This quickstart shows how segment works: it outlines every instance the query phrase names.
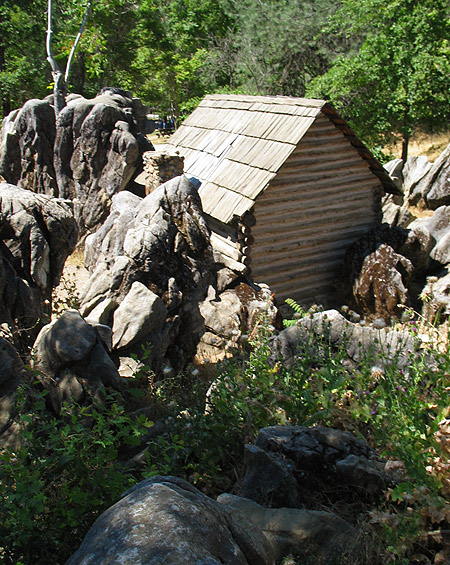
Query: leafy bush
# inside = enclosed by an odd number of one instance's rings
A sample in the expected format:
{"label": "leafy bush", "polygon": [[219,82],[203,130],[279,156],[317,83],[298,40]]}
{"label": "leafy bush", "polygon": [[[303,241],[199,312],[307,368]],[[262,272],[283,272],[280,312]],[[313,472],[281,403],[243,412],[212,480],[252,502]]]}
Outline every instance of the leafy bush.
{"label": "leafy bush", "polygon": [[146,443],[146,465],[137,473],[124,464],[125,447],[141,445],[152,423],[143,417],[133,420],[127,415],[120,397],[109,397],[104,407],[66,406],[61,419],[54,418],[45,410],[45,395],[36,388],[22,391],[19,402],[21,448],[0,454],[0,555],[6,563],[61,563],[74,551],[98,514],[117,500],[124,490],[143,477],[159,474],[173,474],[186,478],[209,494],[232,490],[242,476],[244,444],[253,441],[260,428],[275,424],[328,425],[348,430],[364,438],[381,454],[392,460],[392,465],[406,469],[405,481],[386,493],[386,501],[365,516],[384,541],[386,562],[407,563],[425,532],[434,527],[446,527],[450,523],[449,480],[450,429],[447,397],[450,383],[450,356],[437,350],[414,350],[406,363],[389,351],[377,352],[377,364],[371,351],[359,364],[349,362],[345,343],[338,347],[331,343],[326,325],[320,335],[312,333],[299,344],[294,368],[270,360],[273,329],[262,320],[250,337],[251,349],[248,355],[237,354],[220,366],[216,378],[205,395],[209,384],[197,370],[157,384],[146,366],[136,378],[139,393],[131,402],[155,402],[164,421],[163,431]]}
{"label": "leafy bush", "polygon": [[143,416],[133,421],[125,414],[118,397],[108,396],[105,406],[82,407],[75,405],[65,406],[62,419],[53,418],[46,410],[44,393],[35,388],[24,388],[19,392],[18,407],[20,416],[18,420],[20,445],[17,449],[5,449],[0,454],[0,555],[4,563],[51,563],[64,562],[79,545],[86,532],[99,513],[114,503],[125,490],[135,483],[137,479],[120,463],[119,452],[125,446],[136,445],[151,424]]}

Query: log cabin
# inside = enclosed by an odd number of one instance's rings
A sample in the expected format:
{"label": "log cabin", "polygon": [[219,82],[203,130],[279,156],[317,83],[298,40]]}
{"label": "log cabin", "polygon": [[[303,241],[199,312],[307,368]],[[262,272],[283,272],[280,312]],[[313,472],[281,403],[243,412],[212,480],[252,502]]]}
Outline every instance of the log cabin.
{"label": "log cabin", "polygon": [[381,221],[381,198],[384,192],[396,193],[396,189],[387,173],[330,104],[323,100],[282,97],[235,95],[208,95],[168,141],[167,150],[184,156],[184,173],[197,186],[211,231],[211,243],[230,267],[250,271],[254,281],[268,284],[275,292],[279,303],[289,297],[301,303],[331,303],[334,274],[349,245]]}

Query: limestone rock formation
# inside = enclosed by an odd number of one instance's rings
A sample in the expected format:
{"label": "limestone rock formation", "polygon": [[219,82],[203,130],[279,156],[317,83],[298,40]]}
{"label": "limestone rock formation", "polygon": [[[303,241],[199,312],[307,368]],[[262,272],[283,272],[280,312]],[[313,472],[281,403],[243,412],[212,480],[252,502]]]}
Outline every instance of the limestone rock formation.
{"label": "limestone rock formation", "polygon": [[413,190],[409,199],[411,204],[418,204],[430,209],[435,209],[441,206],[450,204],[450,144],[432,165]]}
{"label": "limestone rock formation", "polygon": [[0,311],[0,322],[8,325],[14,335],[18,337],[18,342],[32,342],[44,322],[50,320],[51,296],[53,287],[57,285],[67,256],[73,251],[76,243],[78,231],[70,202],[16,187],[7,183],[0,183],[0,249],[1,253],[0,268],[0,295],[2,299],[2,307]]}
{"label": "limestone rock formation", "polygon": [[15,448],[17,439],[16,434],[17,429],[13,419],[16,413],[15,405],[17,389],[21,385],[27,380],[27,375],[24,366],[15,349],[7,339],[0,337],[0,447],[10,446]]}
{"label": "limestone rock formation", "polygon": [[399,314],[398,305],[406,305],[407,295],[407,288],[413,267],[411,261],[396,253],[389,245],[381,244],[374,252],[365,257],[361,268],[361,272],[353,284],[353,292],[358,310],[364,315],[372,315],[377,319],[382,319],[388,324],[393,315]]}
{"label": "limestone rock formation", "polygon": [[127,565],[158,563],[168,565],[216,564],[239,565],[271,565],[275,563],[274,551],[271,544],[261,531],[236,515],[234,511],[204,495],[184,480],[173,477],[154,477],[140,483],[128,491],[122,499],[99,517],[89,531],[77,552],[67,561],[67,565],[112,564],[120,563]]}
{"label": "limestone rock formation", "polygon": [[343,262],[336,276],[336,284],[337,294],[342,303],[349,305],[359,311],[369,320],[382,319],[387,323],[399,314],[398,305],[403,305],[408,303],[410,281],[425,274],[429,263],[430,240],[423,231],[417,231],[384,224],[372,230],[353,244],[347,251]]}
{"label": "limestone rock formation", "polygon": [[409,353],[415,350],[414,339],[406,332],[385,329],[381,330],[368,326],[363,326],[348,321],[337,310],[330,310],[305,317],[292,326],[287,328],[278,334],[271,343],[271,360],[274,365],[280,358],[289,367],[293,366],[302,351],[302,347],[308,347],[315,346],[311,336],[320,336],[325,333],[330,343],[339,346],[345,345],[349,360],[356,362],[362,360],[369,350],[375,355],[375,361],[382,366],[387,352],[398,360],[399,367],[404,368],[409,362]]}
{"label": "limestone rock formation", "polygon": [[[356,438],[350,433],[325,427],[310,428],[299,426],[273,426],[259,431],[255,445],[248,447],[245,461],[246,467],[245,475],[238,494],[265,506],[299,508],[327,491],[329,497],[346,495],[336,493],[335,484],[346,485],[352,489],[354,495],[364,497],[378,495],[391,480],[384,472],[384,464],[376,458],[365,442]],[[260,456],[263,451],[266,457]]]}
{"label": "limestone rock formation", "polygon": [[73,200],[75,204],[75,214],[82,232],[91,231],[100,225],[108,215],[112,196],[130,186],[130,182],[142,169],[142,153],[154,148],[142,133],[145,110],[139,100],[131,98],[131,94],[117,89],[107,89],[90,101],[80,97],[69,102],[59,115],[55,144],[55,171],[60,195]]}
{"label": "limestone rock formation", "polygon": [[133,187],[132,180],[142,169],[142,153],[154,148],[141,132],[145,130],[145,109],[138,99],[133,99],[131,93],[118,89],[106,88],[95,99],[87,100],[80,96],[69,96],[66,106],[59,115],[56,123],[51,96],[44,100],[32,100],[27,102],[21,110],[12,113],[4,120],[0,148],[0,174],[9,182],[36,192],[73,200],[76,219],[80,226],[81,233],[91,231],[104,221],[108,214],[112,196],[126,187]]}
{"label": "limestone rock formation", "polygon": [[320,563],[329,563],[338,562],[345,557],[350,561],[352,552],[357,548],[357,534],[356,529],[343,519],[330,512],[313,510],[290,508],[266,508],[248,499],[227,493],[219,496],[218,501],[245,517],[252,524],[260,529],[271,542],[274,549],[277,561],[288,555],[296,555],[296,562],[301,556],[309,561],[315,559]]}
{"label": "limestone rock formation", "polygon": [[53,163],[53,151],[56,134],[55,115],[54,110],[48,100],[41,100],[33,99],[26,102],[23,107],[10,113],[2,123],[0,150],[0,174],[10,183],[35,192],[55,196],[59,196]]}
{"label": "limestone rock formation", "polygon": [[51,406],[54,412],[59,414],[63,402],[73,402],[82,403],[88,396],[101,402],[106,388],[120,389],[120,377],[116,367],[109,356],[108,346],[111,341],[111,334],[110,327],[87,323],[76,310],[66,310],[61,317],[44,327],[39,334],[34,345],[33,365],[40,371],[40,379],[45,385],[49,392],[49,398]]}
{"label": "limestone rock formation", "polygon": [[[222,359],[233,351],[240,348],[245,342],[257,324],[263,321],[268,324],[277,325],[278,321],[278,311],[272,299],[272,293],[268,286],[263,284],[257,285],[242,281],[236,283],[221,292],[219,284],[217,289],[210,286],[206,298],[200,306],[200,311],[205,321],[205,332],[201,339],[197,352],[199,358],[207,359],[213,362]],[[218,280],[223,273],[222,269],[218,274]]]}
{"label": "limestone rock formation", "polygon": [[86,264],[92,273],[85,290],[81,307],[81,314],[111,327],[113,332],[113,348],[122,355],[141,350],[142,345],[151,347],[150,362],[155,371],[165,364],[178,371],[194,356],[199,339],[204,332],[204,323],[199,308],[214,277],[214,268],[209,241],[209,230],[203,217],[198,192],[183,175],[171,180],[158,188],[143,200],[124,192],[114,197],[111,215],[99,231],[89,237],[86,243]]}

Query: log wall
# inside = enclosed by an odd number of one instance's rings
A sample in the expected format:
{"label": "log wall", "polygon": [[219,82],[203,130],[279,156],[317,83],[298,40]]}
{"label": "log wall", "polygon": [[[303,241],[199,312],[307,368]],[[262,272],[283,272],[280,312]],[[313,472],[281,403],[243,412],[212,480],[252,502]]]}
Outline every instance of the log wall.
{"label": "log wall", "polygon": [[264,192],[256,200],[254,211],[256,225],[250,229],[254,243],[250,251],[252,275],[255,282],[266,282],[275,292],[279,303],[288,297],[300,302],[327,302],[333,294],[333,282],[335,270],[342,260],[347,248],[379,221],[381,213],[381,185],[346,137],[325,116],[319,116],[313,125]]}

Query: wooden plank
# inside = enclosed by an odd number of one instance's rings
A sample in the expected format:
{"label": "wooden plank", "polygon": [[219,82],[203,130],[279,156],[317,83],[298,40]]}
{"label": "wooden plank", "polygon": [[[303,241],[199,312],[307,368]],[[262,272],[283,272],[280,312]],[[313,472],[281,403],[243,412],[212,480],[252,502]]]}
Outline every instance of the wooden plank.
{"label": "wooden plank", "polygon": [[316,232],[308,238],[306,237],[296,241],[290,239],[288,233],[285,238],[278,241],[272,237],[272,241],[265,241],[258,238],[253,246],[252,254],[255,258],[259,257],[262,259],[266,258],[270,263],[286,261],[291,261],[296,254],[301,260],[313,256],[316,260],[320,256],[322,261],[322,252],[333,251],[344,251],[363,234],[367,232],[367,223],[355,229],[348,226],[346,230],[340,231],[337,226],[333,239],[330,238],[330,232],[326,232],[326,238],[321,239],[322,233]]}
{"label": "wooden plank", "polygon": [[336,183],[328,181],[319,186],[315,183],[303,184],[291,184],[280,187],[271,184],[264,193],[258,200],[259,213],[263,214],[265,209],[270,209],[275,208],[280,211],[284,209],[288,210],[292,210],[295,202],[299,209],[303,209],[309,200],[322,198],[325,202],[327,199],[336,200],[336,193],[345,195],[349,193],[353,196],[360,194],[369,199],[374,196],[373,184],[366,183],[355,189],[354,183],[349,183],[345,178],[340,183]]}
{"label": "wooden plank", "polygon": [[227,155],[227,159],[243,163],[255,167],[275,172],[280,168],[291,152],[295,149],[294,145],[280,143],[268,140],[244,136],[240,136],[233,145]]}
{"label": "wooden plank", "polygon": [[255,168],[245,164],[224,159],[220,164],[214,174],[210,177],[210,181],[254,200],[275,175],[275,173]]}
{"label": "wooden plank", "polygon": [[253,201],[239,194],[229,191],[228,191],[216,205],[213,210],[213,215],[225,223],[229,223],[233,221],[233,219],[242,217],[245,213],[251,209],[253,205]]}
{"label": "wooden plank", "polygon": [[233,192],[208,181],[202,184],[199,189],[199,194],[201,198],[203,210],[208,214],[214,217],[218,220],[227,224],[233,220],[234,216],[240,217],[253,207],[254,201],[244,196]]}
{"label": "wooden plank", "polygon": [[221,253],[230,257],[236,261],[241,261],[243,257],[243,253],[239,251],[236,244],[218,234],[214,232],[211,232],[211,238],[210,236],[211,245]]}

